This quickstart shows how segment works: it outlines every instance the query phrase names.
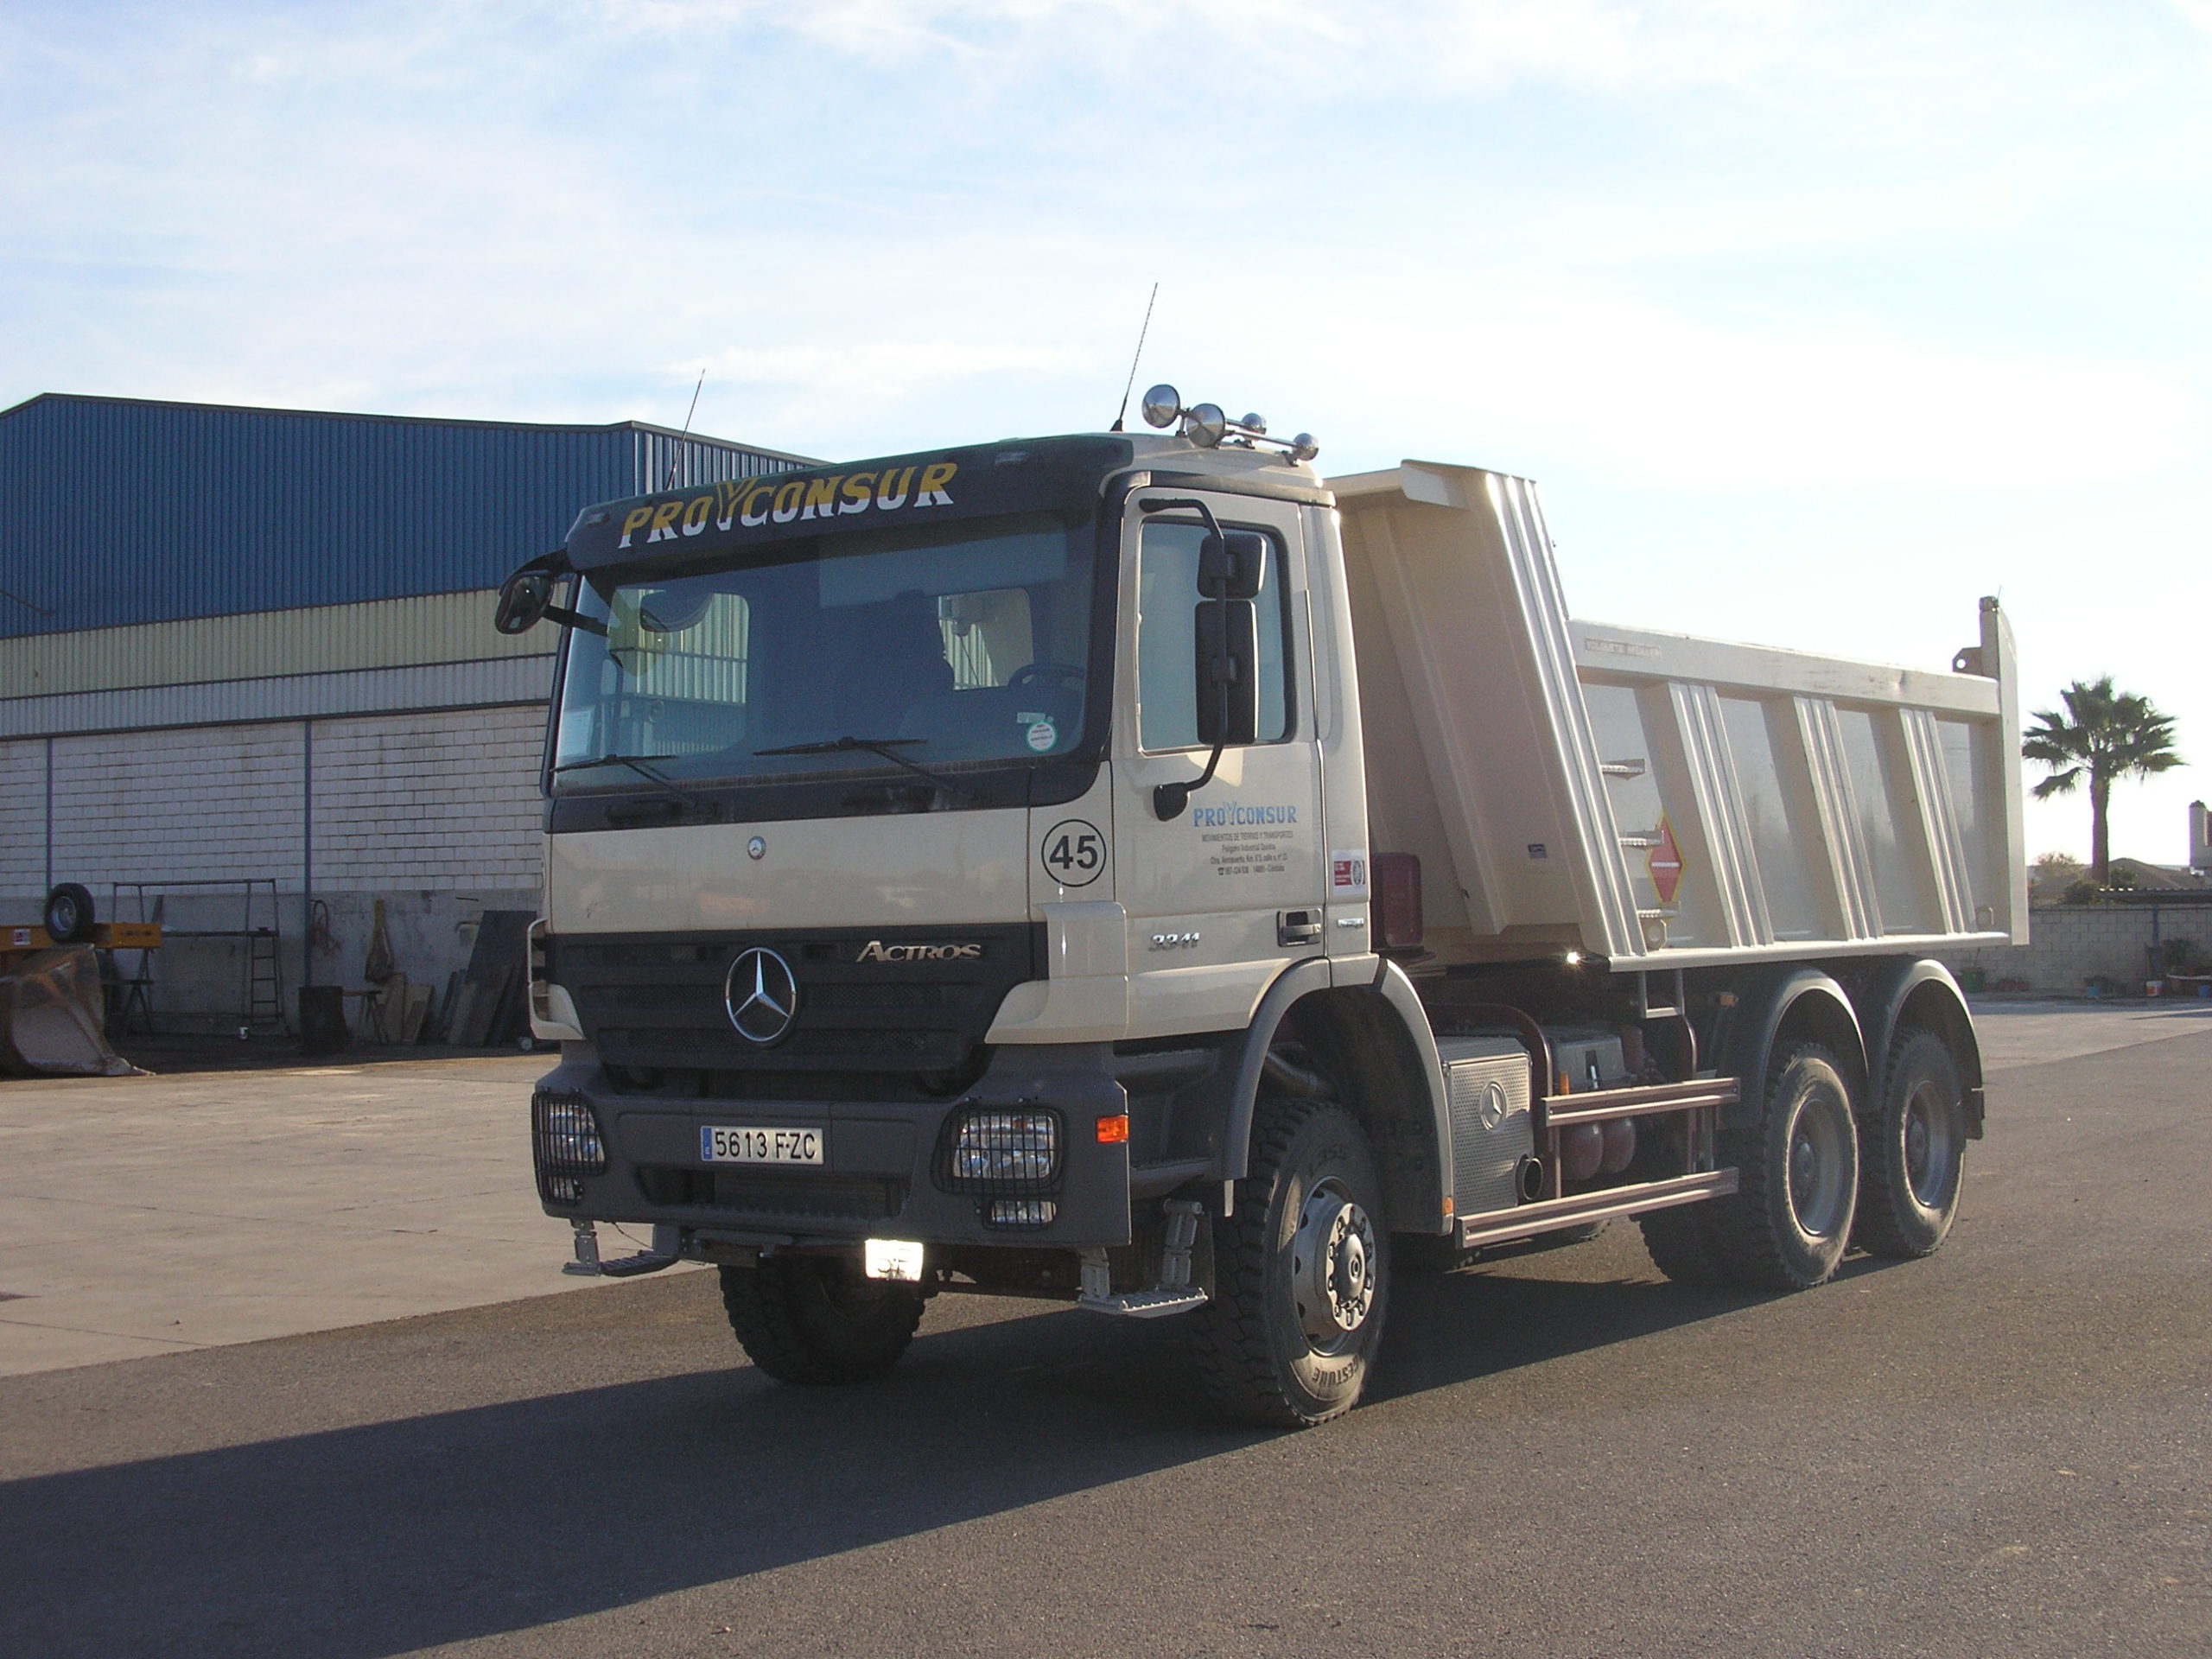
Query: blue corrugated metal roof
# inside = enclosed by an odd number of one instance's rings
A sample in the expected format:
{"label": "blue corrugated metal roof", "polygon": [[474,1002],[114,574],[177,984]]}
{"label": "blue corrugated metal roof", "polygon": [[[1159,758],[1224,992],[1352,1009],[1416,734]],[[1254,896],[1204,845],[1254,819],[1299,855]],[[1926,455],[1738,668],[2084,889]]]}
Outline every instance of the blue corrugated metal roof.
{"label": "blue corrugated metal roof", "polygon": [[626,421],[605,426],[564,426],[314,412],[45,394],[0,413],[0,638],[491,588],[521,562],[560,543],[580,506],[662,487],[673,456],[679,482],[708,482],[806,464],[793,456]]}

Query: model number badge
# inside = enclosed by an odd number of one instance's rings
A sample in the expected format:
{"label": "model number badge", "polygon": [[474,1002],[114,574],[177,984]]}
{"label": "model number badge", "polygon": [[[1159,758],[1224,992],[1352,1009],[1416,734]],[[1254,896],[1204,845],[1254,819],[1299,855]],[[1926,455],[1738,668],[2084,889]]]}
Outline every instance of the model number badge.
{"label": "model number badge", "polygon": [[1047,831],[1040,844],[1040,855],[1046,876],[1062,887],[1080,887],[1092,883],[1105,868],[1106,842],[1096,827],[1085,820],[1062,820]]}

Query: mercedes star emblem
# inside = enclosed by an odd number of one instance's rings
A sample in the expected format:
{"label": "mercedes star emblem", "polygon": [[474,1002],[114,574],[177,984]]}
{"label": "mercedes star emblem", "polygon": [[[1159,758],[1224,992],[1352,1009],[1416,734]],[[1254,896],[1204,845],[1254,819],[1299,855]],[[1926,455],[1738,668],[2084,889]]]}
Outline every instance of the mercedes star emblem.
{"label": "mercedes star emblem", "polygon": [[786,1037],[795,1020],[798,1001],[798,986],[794,972],[785,958],[772,950],[756,946],[741,952],[732,963],[725,984],[725,1007],[734,1028],[747,1039],[764,1048]]}

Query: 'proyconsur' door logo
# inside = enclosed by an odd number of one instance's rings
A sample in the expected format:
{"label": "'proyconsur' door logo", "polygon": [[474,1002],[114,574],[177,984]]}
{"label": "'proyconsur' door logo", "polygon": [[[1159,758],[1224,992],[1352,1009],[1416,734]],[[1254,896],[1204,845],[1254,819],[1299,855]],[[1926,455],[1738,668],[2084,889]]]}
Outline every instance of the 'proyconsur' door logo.
{"label": "'proyconsur' door logo", "polygon": [[725,1007],[733,1027],[749,1041],[765,1047],[780,1040],[788,1033],[795,1020],[798,1004],[798,986],[794,971],[779,952],[756,946],[741,952],[732,963],[725,984]]}

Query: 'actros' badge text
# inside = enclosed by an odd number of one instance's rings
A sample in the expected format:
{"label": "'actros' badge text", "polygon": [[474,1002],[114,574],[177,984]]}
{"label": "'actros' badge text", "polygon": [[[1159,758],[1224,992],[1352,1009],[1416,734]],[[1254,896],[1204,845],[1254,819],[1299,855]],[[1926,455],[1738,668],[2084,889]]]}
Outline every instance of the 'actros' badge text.
{"label": "'actros' badge text", "polygon": [[857,954],[856,961],[889,963],[974,959],[982,957],[983,946],[976,943],[941,944],[885,944],[880,940],[871,940]]}

